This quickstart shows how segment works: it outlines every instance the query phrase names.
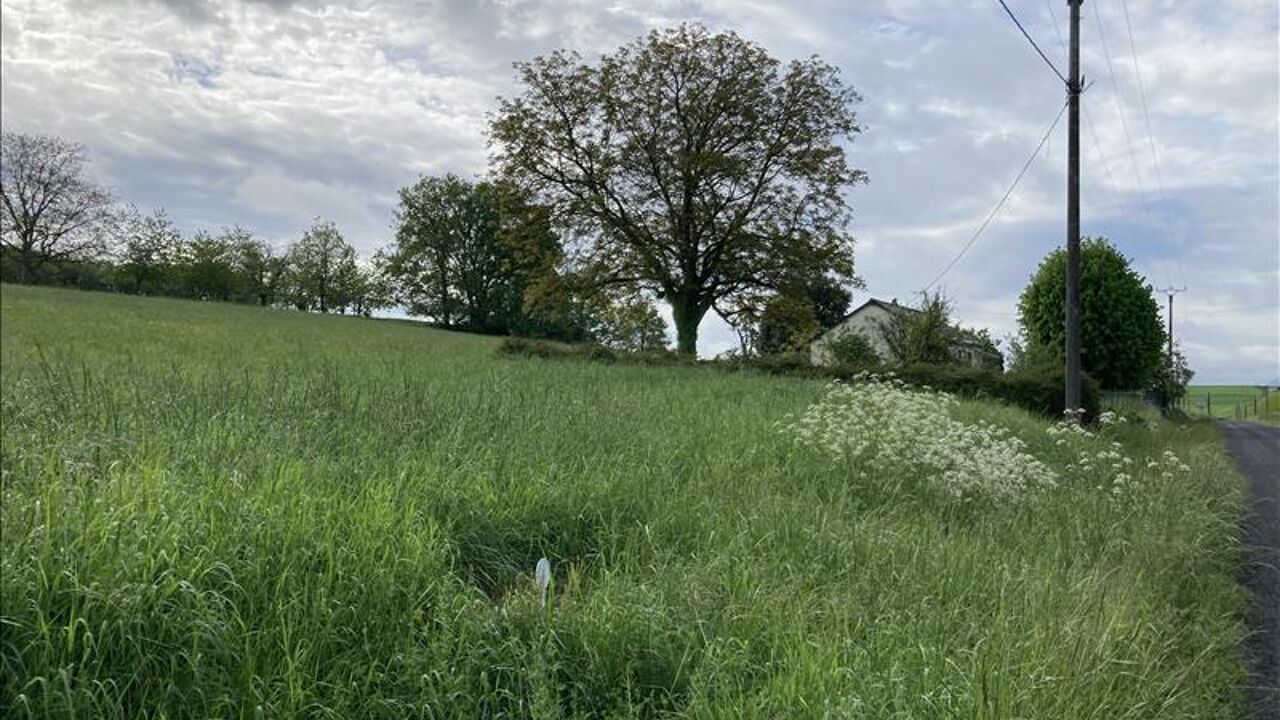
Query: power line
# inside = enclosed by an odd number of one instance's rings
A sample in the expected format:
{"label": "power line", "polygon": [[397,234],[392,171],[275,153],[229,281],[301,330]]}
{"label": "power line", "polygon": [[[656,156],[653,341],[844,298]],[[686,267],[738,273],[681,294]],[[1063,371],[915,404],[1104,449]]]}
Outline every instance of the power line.
{"label": "power line", "polygon": [[1057,115],[1042,137],[1039,143],[1002,197],[989,213],[973,235],[952,260],[924,287],[926,291],[935,286],[964,256],[986,229],[1005,204],[1042,149],[1061,119],[1068,106],[1065,102]]}
{"label": "power line", "polygon": [[[1167,197],[1164,186],[1163,179],[1150,119],[1149,109],[1136,48],[1130,16],[1127,6],[1127,0],[1121,0],[1122,7],[1139,93],[1147,135],[1148,143],[1151,154],[1158,188],[1162,204],[1162,210],[1165,214],[1168,223]],[[1175,251],[1179,271],[1183,286],[1185,286],[1185,268],[1182,261],[1181,254]]]}
{"label": "power line", "polygon": [[[1155,218],[1151,208],[1150,194],[1144,181],[1128,122],[1119,86],[1102,20],[1098,2],[1094,2],[1093,6],[1095,21],[1102,47],[1113,92],[1113,97],[1120,120],[1129,159],[1132,165],[1141,201],[1142,212],[1149,226],[1156,226]],[[1171,284],[1172,277],[1167,260],[1162,258],[1157,261],[1162,268],[1166,283]],[[1165,231],[1168,226],[1166,214]]]}
{"label": "power line", "polygon": [[1026,30],[1013,12],[1006,3],[1005,0],[998,0],[998,1],[1010,18],[1039,55],[1055,74],[1064,84],[1067,83],[1066,79]]}
{"label": "power line", "polygon": [[1052,0],[1045,0],[1045,4],[1053,21],[1053,28],[1061,49],[1065,54],[1067,51],[1066,43],[1061,31],[1060,24],[1056,13],[1052,8]]}
{"label": "power line", "polygon": [[1150,222],[1150,209],[1147,205],[1146,200],[1147,193],[1138,163],[1124,109],[1120,96],[1120,92],[1108,44],[1101,20],[1097,1],[1093,5],[1095,19],[1104,53],[1113,91],[1114,98],[1131,160],[1133,164],[1136,180],[1144,200],[1144,210]]}
{"label": "power line", "polygon": [[[1096,154],[1104,172],[1105,178],[1104,186],[1115,208],[1119,210],[1126,210],[1132,214],[1133,209],[1126,196],[1121,193],[1105,153],[1102,148],[1095,126],[1087,105],[1082,104],[1081,109],[1085,117],[1085,124],[1087,128]],[[1061,22],[1053,9],[1052,0],[1045,0],[1045,4],[1052,21],[1052,25],[1059,44],[1064,53],[1068,50],[1061,29]]]}

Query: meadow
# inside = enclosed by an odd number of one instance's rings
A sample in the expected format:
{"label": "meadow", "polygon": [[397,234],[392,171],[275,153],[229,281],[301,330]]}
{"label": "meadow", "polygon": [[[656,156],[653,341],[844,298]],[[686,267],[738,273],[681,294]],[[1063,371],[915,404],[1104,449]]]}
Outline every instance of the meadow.
{"label": "meadow", "polygon": [[1185,399],[1185,408],[1188,413],[1223,418],[1234,418],[1238,412],[1248,415],[1246,417],[1280,422],[1280,392],[1274,391],[1269,392],[1260,386],[1189,385]]}
{"label": "meadow", "polygon": [[[819,381],[683,367],[637,367],[495,357],[496,339],[437,331],[412,323],[4,285],[0,298],[0,632],[0,714],[5,717],[472,718],[668,717],[961,718],[1201,718],[1234,716],[1241,709],[1243,596],[1234,581],[1242,485],[1209,424],[1174,425],[1136,416],[1083,436],[1016,409],[978,402],[936,403],[930,422],[966,443],[999,436],[1000,462],[1034,470],[1032,484],[952,493],[939,481],[967,468],[940,455],[915,464],[901,413],[922,397],[875,405],[880,415],[843,411],[856,395]],[[555,577],[546,609],[533,585],[535,562],[545,555]],[[841,445],[840,430],[855,426],[876,442]]]}

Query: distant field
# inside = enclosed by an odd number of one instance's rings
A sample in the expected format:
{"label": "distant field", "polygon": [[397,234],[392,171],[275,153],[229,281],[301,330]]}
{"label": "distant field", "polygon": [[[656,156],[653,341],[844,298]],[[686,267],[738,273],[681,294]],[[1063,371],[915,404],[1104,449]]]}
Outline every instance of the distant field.
{"label": "distant field", "polygon": [[[965,401],[951,411],[956,420],[999,424],[1063,479],[1057,487],[1008,502],[967,501],[937,491],[939,479],[914,467],[843,460],[792,442],[777,429],[828,391],[817,381],[676,367],[655,368],[495,358],[495,339],[442,332],[415,324],[212,304],[5,286],[0,293],[0,715],[6,718],[1229,718],[1241,708],[1241,595],[1234,580],[1242,484],[1208,424],[1109,427],[1099,439],[1050,435],[1046,421],[1004,406]],[[540,556],[551,559],[556,585],[547,611],[530,583]]]}
{"label": "distant field", "polygon": [[[1259,413],[1264,409],[1267,394],[1264,388],[1256,386],[1194,385],[1188,387],[1186,399],[1188,412],[1199,415],[1210,415],[1214,417],[1233,417],[1239,406],[1247,405],[1249,413],[1253,413],[1253,401],[1257,399]],[[1272,398],[1272,405],[1280,401]],[[1280,395],[1274,391],[1271,395]]]}

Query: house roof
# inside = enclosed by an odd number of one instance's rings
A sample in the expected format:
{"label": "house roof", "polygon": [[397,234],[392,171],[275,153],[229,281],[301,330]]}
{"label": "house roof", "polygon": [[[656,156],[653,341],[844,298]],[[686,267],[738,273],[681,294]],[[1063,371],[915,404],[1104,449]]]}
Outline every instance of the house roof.
{"label": "house roof", "polygon": [[885,301],[874,298],[870,298],[861,305],[846,314],[837,325],[841,324],[871,306],[878,307],[889,312],[904,312],[914,314],[919,314],[921,310],[898,304],[895,299],[891,301]]}

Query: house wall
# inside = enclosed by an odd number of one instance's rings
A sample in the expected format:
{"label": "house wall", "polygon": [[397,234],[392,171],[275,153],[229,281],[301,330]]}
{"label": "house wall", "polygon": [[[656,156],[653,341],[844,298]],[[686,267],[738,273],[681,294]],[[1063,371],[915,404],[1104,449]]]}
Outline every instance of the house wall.
{"label": "house wall", "polygon": [[883,359],[889,359],[889,348],[883,337],[882,326],[890,321],[892,313],[876,305],[868,305],[825,333],[811,344],[810,349],[811,363],[820,366],[827,366],[837,364],[826,345],[832,341],[848,332],[858,332],[866,339]]}

